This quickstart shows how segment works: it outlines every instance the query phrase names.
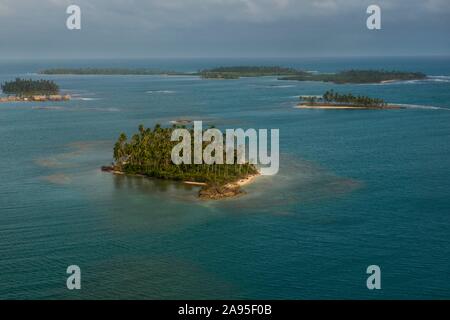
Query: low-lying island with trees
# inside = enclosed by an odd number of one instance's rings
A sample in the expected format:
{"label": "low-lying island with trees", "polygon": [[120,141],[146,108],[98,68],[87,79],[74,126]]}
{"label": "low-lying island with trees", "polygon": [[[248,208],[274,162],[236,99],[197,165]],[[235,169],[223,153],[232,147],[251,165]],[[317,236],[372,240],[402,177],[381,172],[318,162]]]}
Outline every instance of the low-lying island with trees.
{"label": "low-lying island with trees", "polygon": [[244,66],[235,66],[210,68],[194,72],[164,71],[156,69],[146,68],[138,68],[134,69],[126,68],[60,68],[46,69],[39,72],[40,74],[49,75],[150,75],[173,76],[198,76],[204,79],[237,80],[243,77],[264,77],[269,76],[276,77],[280,80],[311,81],[330,82],[338,84],[365,84],[425,79],[427,76],[420,72],[391,71],[381,70],[346,70],[335,73],[322,73],[306,71],[289,67],[277,66]]}
{"label": "low-lying island with trees", "polygon": [[112,75],[110,76],[119,75],[178,75],[197,75],[197,73],[193,73],[170,71],[165,71],[157,69],[143,68],[92,68],[89,67],[85,68],[58,68],[46,69],[39,71],[39,74],[50,75]]}
{"label": "low-lying island with trees", "polygon": [[44,101],[63,101],[70,100],[70,95],[61,95],[59,92],[59,86],[53,81],[41,79],[39,80],[26,79],[16,78],[15,80],[1,84],[1,88],[6,97],[0,97],[0,102],[8,102],[37,101],[41,102]]}
{"label": "low-lying island with trees", "polygon": [[204,79],[238,79],[242,77],[282,76],[290,76],[297,75],[299,71],[295,69],[276,66],[234,66],[232,67],[220,67],[202,70],[195,72],[165,71],[156,69],[144,68],[131,69],[129,68],[55,68],[42,70],[38,73],[46,75],[150,75],[173,76],[198,76]]}
{"label": "low-lying island with trees", "polygon": [[383,99],[377,98],[373,98],[366,96],[362,96],[360,95],[356,96],[350,93],[348,94],[341,94],[331,90],[326,92],[321,96],[300,96],[301,103],[297,105],[297,108],[302,109],[402,109],[402,106],[388,104]]}
{"label": "low-lying island with trees", "polygon": [[206,69],[199,72],[199,75],[204,79],[238,79],[242,77],[253,77],[276,76],[292,76],[297,75],[299,71],[295,69],[277,66],[234,66],[230,67],[221,67],[210,69]]}
{"label": "low-lying island with trees", "polygon": [[172,162],[171,155],[172,150],[177,143],[170,140],[174,129],[185,127],[176,125],[166,128],[157,125],[152,129],[139,125],[139,132],[135,134],[129,139],[123,132],[115,144],[113,153],[114,163],[110,166],[102,166],[102,171],[118,174],[134,175],[183,182],[188,184],[201,186],[199,197],[206,200],[214,200],[237,196],[244,193],[240,187],[249,182],[260,173],[255,166],[249,163],[241,164],[183,164],[177,165]]}
{"label": "low-lying island with trees", "polygon": [[377,83],[425,79],[428,76],[419,72],[413,72],[374,70],[352,70],[342,71],[335,73],[321,73],[305,71],[292,68],[276,66],[235,66],[233,67],[222,67],[204,70],[200,71],[200,76],[205,79],[238,79],[242,77],[254,77],[277,76],[279,80],[313,81],[326,82],[331,82],[337,84],[362,84]]}
{"label": "low-lying island with trees", "polygon": [[422,80],[428,77],[424,74],[419,72],[385,71],[371,70],[348,70],[335,73],[318,73],[299,71],[296,75],[292,75],[279,78],[279,80],[313,81],[330,82],[337,84],[360,84],[383,83],[399,81]]}

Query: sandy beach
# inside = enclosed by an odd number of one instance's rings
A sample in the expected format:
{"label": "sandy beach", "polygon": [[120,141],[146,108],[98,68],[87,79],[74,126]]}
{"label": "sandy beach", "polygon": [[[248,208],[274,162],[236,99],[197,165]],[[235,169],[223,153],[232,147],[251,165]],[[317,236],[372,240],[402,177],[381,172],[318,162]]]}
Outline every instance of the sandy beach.
{"label": "sandy beach", "polygon": [[353,109],[374,110],[395,109],[403,109],[403,107],[395,105],[390,105],[383,107],[357,107],[349,105],[302,105],[298,105],[293,108],[302,109],[327,109],[331,110],[346,109]]}
{"label": "sandy beach", "polygon": [[[254,174],[256,175],[251,175],[244,179],[240,179],[240,180],[230,183],[229,183],[224,186],[227,188],[232,188],[241,187],[249,184],[253,182],[261,174]],[[200,182],[184,181],[183,182],[184,184],[196,186],[207,186],[207,183]]]}
{"label": "sandy beach", "polygon": [[260,176],[259,172],[258,174],[250,175],[247,178],[238,180],[238,181],[226,184],[225,186],[228,188],[232,188],[241,187],[249,184],[255,181],[256,178]]}
{"label": "sandy beach", "polygon": [[196,186],[205,186],[208,184],[201,182],[197,182],[187,181],[183,181],[184,184]]}

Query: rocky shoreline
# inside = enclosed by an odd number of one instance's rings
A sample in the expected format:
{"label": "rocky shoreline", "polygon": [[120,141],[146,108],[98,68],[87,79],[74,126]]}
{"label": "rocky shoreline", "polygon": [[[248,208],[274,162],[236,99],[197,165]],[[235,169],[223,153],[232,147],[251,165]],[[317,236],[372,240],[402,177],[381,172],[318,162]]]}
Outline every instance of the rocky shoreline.
{"label": "rocky shoreline", "polygon": [[71,99],[71,95],[35,95],[31,96],[14,96],[0,97],[0,103],[15,102],[37,102],[58,101],[67,101]]}
{"label": "rocky shoreline", "polygon": [[239,196],[245,194],[245,190],[244,192],[240,187],[241,186],[222,186],[216,185],[214,186],[204,186],[199,192],[199,198],[202,200],[218,200],[226,198],[230,198]]}

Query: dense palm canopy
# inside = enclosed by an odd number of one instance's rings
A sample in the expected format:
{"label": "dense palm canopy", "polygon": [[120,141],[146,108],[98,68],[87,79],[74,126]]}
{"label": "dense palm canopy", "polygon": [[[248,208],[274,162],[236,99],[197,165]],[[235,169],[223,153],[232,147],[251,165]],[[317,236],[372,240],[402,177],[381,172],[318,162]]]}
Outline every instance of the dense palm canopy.
{"label": "dense palm canopy", "polygon": [[371,98],[367,96],[355,96],[351,93],[347,94],[340,94],[332,90],[324,92],[323,99],[326,103],[337,104],[344,104],[353,106],[358,107],[383,107],[387,105],[383,99],[375,98]]}
{"label": "dense palm canopy", "polygon": [[1,85],[2,91],[6,94],[12,94],[20,96],[43,95],[54,95],[58,94],[59,90],[58,86],[55,82],[48,80],[40,80],[24,79],[16,78],[16,81],[6,82]]}
{"label": "dense palm canopy", "polygon": [[340,94],[332,90],[325,92],[321,100],[314,96],[302,97],[300,98],[309,105],[313,105],[317,103],[323,104],[336,105],[347,105],[355,107],[369,108],[372,107],[381,108],[387,106],[387,103],[383,99],[375,98],[371,98],[367,96],[355,96],[351,93],[347,94]]}
{"label": "dense palm canopy", "polygon": [[[222,184],[235,181],[246,177],[250,174],[254,174],[258,172],[255,166],[251,164],[187,164],[175,165],[171,159],[171,153],[174,146],[180,142],[171,141],[172,131],[179,127],[164,128],[157,124],[153,129],[139,125],[139,132],[133,135],[129,140],[123,132],[119,137],[115,145],[114,150],[115,167],[119,170],[129,174],[140,174],[151,177],[174,180],[200,182],[211,184]],[[192,137],[193,135],[193,129],[189,129]],[[206,145],[204,142],[203,149]]]}

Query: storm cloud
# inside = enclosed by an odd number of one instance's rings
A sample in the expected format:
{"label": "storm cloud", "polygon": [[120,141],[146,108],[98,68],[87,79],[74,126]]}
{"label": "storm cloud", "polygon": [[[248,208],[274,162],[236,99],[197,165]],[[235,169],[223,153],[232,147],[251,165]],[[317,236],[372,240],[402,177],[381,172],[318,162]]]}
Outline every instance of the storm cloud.
{"label": "storm cloud", "polygon": [[[450,55],[450,0],[381,0],[377,1],[353,0],[184,0],[149,0],[145,1],[129,0],[73,0],[0,0],[0,57],[168,57],[195,56],[199,57],[290,56],[396,55]],[[367,6],[377,3],[382,9],[382,30],[371,31],[366,28]],[[80,5],[82,12],[82,29],[78,31],[68,30],[65,23],[67,18],[66,9],[71,4]]]}

